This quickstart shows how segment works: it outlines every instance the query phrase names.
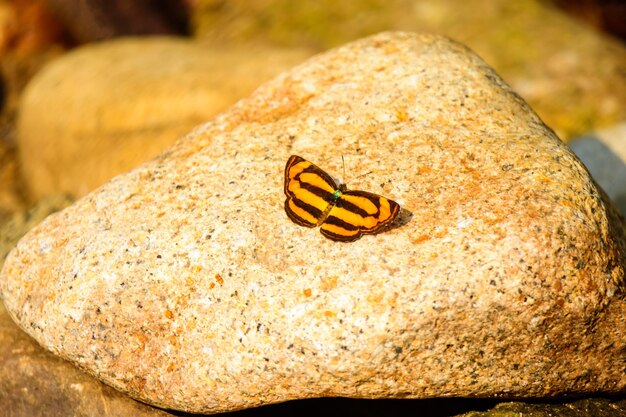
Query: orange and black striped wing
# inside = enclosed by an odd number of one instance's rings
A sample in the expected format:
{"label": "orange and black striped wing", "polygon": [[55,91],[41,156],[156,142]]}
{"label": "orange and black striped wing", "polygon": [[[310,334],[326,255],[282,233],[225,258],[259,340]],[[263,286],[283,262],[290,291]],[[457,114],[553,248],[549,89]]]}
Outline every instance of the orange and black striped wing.
{"label": "orange and black striped wing", "polygon": [[338,188],[333,178],[315,165],[296,155],[292,155],[287,162],[285,169],[284,193],[287,197],[285,201],[285,210],[290,219],[300,225],[308,227],[315,227],[320,225],[328,214],[336,200],[335,194]]}
{"label": "orange and black striped wing", "polygon": [[363,191],[347,191],[342,193],[330,210],[320,229],[321,233],[332,240],[348,242],[359,239],[364,234],[375,234],[390,223],[397,217],[400,207],[398,203],[379,195]]}

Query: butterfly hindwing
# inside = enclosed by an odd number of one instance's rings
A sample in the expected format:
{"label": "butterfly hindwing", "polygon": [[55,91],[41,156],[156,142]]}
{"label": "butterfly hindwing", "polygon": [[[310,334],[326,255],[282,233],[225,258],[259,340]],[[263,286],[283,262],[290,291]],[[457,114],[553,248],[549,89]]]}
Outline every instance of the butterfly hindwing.
{"label": "butterfly hindwing", "polygon": [[373,193],[362,191],[345,191],[341,195],[321,226],[320,230],[323,235],[331,239],[341,241],[353,241],[358,239],[364,234],[373,234],[386,226],[395,219],[399,211],[399,204],[394,201]]}
{"label": "butterfly hindwing", "polygon": [[300,225],[308,227],[321,226],[320,232],[326,237],[333,240],[347,242],[356,240],[364,234],[374,234],[392,222],[397,216],[400,206],[394,201],[373,193],[362,191],[347,191],[344,186],[338,186],[331,176],[315,165],[296,155],[292,155],[286,164],[284,190],[287,197],[285,204],[285,210],[290,219]]}

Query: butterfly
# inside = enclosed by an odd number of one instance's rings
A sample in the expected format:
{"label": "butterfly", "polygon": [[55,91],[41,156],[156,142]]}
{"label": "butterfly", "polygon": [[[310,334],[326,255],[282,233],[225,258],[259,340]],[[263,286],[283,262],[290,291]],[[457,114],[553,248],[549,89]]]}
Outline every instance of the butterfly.
{"label": "butterfly", "polygon": [[312,163],[297,155],[292,155],[286,163],[285,170],[284,192],[287,197],[284,206],[288,217],[296,224],[307,227],[314,227],[321,226],[320,231],[325,237],[336,241],[349,242],[357,240],[364,234],[372,234],[376,233],[389,224],[397,217],[400,207],[398,203],[382,196],[364,191],[347,190],[345,183],[338,185],[330,175]]}

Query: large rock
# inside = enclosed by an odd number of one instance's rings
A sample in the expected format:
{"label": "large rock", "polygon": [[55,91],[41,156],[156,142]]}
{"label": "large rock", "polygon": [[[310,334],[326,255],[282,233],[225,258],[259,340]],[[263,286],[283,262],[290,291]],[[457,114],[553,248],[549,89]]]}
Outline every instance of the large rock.
{"label": "large rock", "polygon": [[153,37],[144,39],[128,38],[84,46],[48,64],[27,86],[20,105],[17,134],[21,166],[30,196],[38,198],[57,193],[67,193],[79,198],[116,175],[127,171],[152,158],[184,134],[253,91],[257,86],[308,57],[308,53],[302,50],[258,49],[253,51],[234,48],[228,50],[204,45],[177,38]]}
{"label": "large rock", "polygon": [[[147,164],[117,178],[32,230],[7,257],[0,282],[5,305],[18,323],[42,345],[134,397],[159,406],[197,412],[225,411],[298,398],[341,396],[361,398],[423,398],[437,396],[554,396],[567,394],[618,393],[626,391],[626,360],[624,279],[625,245],[621,220],[575,156],[482,60],[460,45],[435,36],[386,32],[330,51],[275,79]],[[318,231],[293,224],[283,210],[283,167],[290,154],[299,154],[338,176],[343,155],[350,187],[381,193],[402,203],[414,215],[387,231],[346,244],[327,240]]]}

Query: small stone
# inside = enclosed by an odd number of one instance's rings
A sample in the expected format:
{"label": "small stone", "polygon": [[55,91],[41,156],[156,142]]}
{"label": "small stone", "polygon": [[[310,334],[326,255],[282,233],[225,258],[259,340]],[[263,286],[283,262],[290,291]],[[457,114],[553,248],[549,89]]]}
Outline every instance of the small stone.
{"label": "small stone", "polygon": [[626,417],[626,400],[621,400],[602,398],[586,399],[570,401],[563,404],[559,404],[551,402],[538,403],[526,402],[519,402],[501,403],[492,409],[487,411],[481,412],[475,411],[458,415],[457,417],[491,417],[514,416],[551,417],[592,416],[595,417]]}
{"label": "small stone", "polygon": [[597,131],[572,140],[569,145],[589,170],[592,176],[607,193],[622,214],[626,216],[626,122],[615,126]]}
{"label": "small stone", "polygon": [[[41,345],[133,397],[166,408],[211,414],[301,398],[340,396],[357,398],[534,397],[622,393],[626,391],[625,246],[622,220],[572,152],[486,64],[465,47],[436,36],[396,32],[376,35],[325,53],[281,75],[195,131],[154,160],[116,178],[30,231],[8,256],[0,278],[0,288],[9,313]],[[348,187],[380,193],[401,203],[412,216],[389,230],[349,243],[331,242],[317,231],[291,223],[284,211],[283,168],[291,154],[299,154],[335,176],[341,175],[344,157]]]}

